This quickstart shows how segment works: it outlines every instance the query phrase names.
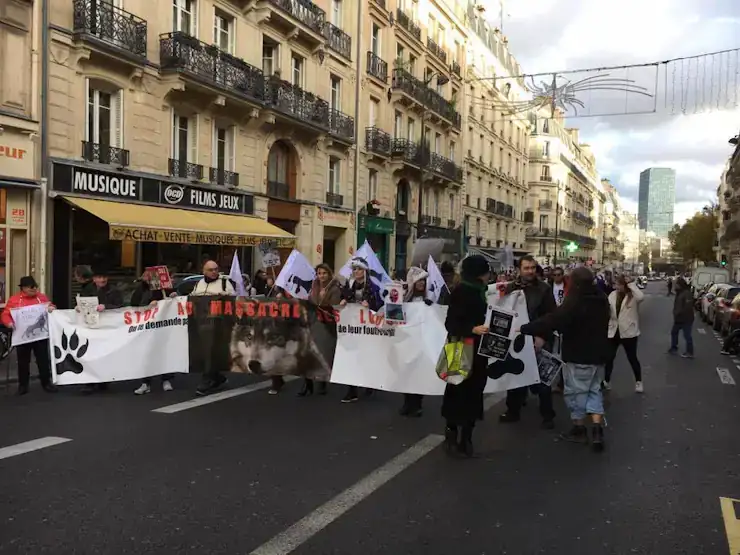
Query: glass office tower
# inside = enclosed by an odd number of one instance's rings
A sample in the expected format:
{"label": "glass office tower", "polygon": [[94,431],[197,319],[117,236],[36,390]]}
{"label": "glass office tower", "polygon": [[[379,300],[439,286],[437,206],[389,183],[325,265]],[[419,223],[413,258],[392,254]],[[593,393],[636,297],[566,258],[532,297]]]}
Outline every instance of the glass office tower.
{"label": "glass office tower", "polygon": [[640,173],[638,208],[639,229],[652,232],[661,237],[666,237],[674,224],[675,188],[675,170],[668,168],[648,168]]}

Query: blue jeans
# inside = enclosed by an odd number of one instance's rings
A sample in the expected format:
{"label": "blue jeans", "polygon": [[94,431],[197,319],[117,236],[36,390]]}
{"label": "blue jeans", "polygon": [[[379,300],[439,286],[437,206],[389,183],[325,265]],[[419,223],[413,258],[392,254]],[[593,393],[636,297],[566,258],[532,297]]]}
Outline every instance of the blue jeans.
{"label": "blue jeans", "polygon": [[692,335],[693,322],[689,322],[687,323],[674,323],[671,330],[671,345],[670,350],[675,352],[678,348],[678,339],[679,331],[682,331],[686,344],[686,353],[694,355],[694,349]]}
{"label": "blue jeans", "polygon": [[604,415],[603,399],[601,389],[601,383],[604,378],[605,366],[600,365],[565,363],[563,368],[564,384],[564,399],[570,411],[572,420],[582,420],[589,414]]}

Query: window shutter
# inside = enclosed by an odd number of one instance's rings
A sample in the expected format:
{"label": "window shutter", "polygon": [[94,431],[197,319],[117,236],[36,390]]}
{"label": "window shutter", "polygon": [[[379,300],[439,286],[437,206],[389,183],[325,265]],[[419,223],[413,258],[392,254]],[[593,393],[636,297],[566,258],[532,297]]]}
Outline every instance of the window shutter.
{"label": "window shutter", "polygon": [[227,159],[226,170],[234,172],[235,170],[235,161],[236,151],[235,153],[236,145],[236,135],[237,131],[235,126],[231,126],[228,130],[227,135],[227,142],[226,149]]}
{"label": "window shutter", "polygon": [[197,114],[190,117],[188,123],[188,127],[189,155],[190,159],[188,161],[197,165],[198,161],[198,128],[199,118]]}
{"label": "window shutter", "polygon": [[85,78],[84,100],[85,120],[85,125],[84,134],[86,142],[93,141],[93,138],[89,136],[90,122],[93,116],[90,112],[89,102],[90,90],[90,82],[88,78]]}
{"label": "window shutter", "polygon": [[192,29],[190,30],[191,36],[198,38],[198,12],[200,8],[200,2],[197,0],[193,0],[191,7],[192,7],[191,24]]}
{"label": "window shutter", "polygon": [[170,158],[174,159],[176,158],[177,148],[176,139],[177,141],[176,120],[176,114],[174,108],[170,107],[170,141],[171,149]]}
{"label": "window shutter", "polygon": [[213,118],[211,128],[212,140],[211,167],[216,168],[218,167],[218,129],[217,124],[215,118]]}
{"label": "window shutter", "polygon": [[119,89],[112,97],[113,103],[112,109],[113,121],[114,123],[111,130],[111,144],[119,148],[123,148],[123,137],[124,139],[123,128],[124,123],[123,116],[123,90]]}

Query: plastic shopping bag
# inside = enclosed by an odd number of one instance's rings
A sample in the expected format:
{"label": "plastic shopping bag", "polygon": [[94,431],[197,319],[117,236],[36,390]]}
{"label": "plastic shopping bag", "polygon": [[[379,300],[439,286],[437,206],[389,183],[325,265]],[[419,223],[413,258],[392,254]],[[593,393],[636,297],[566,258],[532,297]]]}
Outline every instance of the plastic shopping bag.
{"label": "plastic shopping bag", "polygon": [[472,369],[474,355],[474,340],[471,338],[450,338],[444,346],[440,354],[436,367],[436,371],[439,378],[448,383],[453,385],[457,385],[463,382],[469,375]]}

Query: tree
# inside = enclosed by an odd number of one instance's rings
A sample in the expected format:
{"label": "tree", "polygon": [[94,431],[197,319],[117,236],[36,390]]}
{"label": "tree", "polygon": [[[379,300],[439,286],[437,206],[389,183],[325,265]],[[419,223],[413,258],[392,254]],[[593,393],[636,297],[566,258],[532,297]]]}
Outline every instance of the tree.
{"label": "tree", "polygon": [[674,252],[682,257],[686,263],[697,261],[706,262],[716,261],[716,255],[713,249],[717,235],[718,223],[715,206],[706,206],[681,226],[675,224],[668,236]]}

